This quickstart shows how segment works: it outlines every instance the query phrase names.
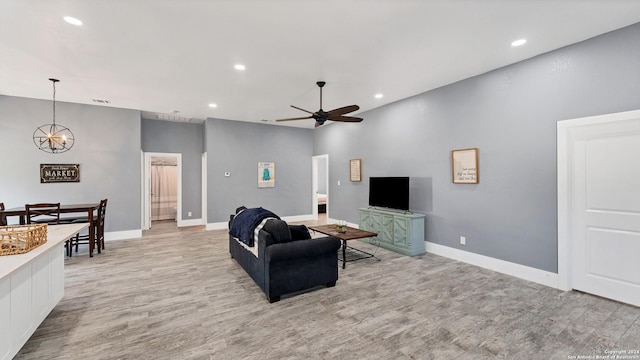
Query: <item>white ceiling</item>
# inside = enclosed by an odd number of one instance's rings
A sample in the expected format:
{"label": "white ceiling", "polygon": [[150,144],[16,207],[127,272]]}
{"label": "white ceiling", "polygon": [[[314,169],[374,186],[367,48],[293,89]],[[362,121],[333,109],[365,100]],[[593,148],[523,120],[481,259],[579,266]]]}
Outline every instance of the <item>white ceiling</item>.
{"label": "white ceiling", "polygon": [[[52,99],[51,77],[58,78],[56,100],[62,101],[141,110],[150,118],[158,113],[197,120],[215,118],[256,122],[307,115],[288,106],[294,105],[313,111],[319,109],[319,92],[314,82],[324,79],[324,111],[357,103],[364,111],[614,30],[640,21],[640,1],[634,0],[367,0],[127,0],[0,0],[0,94],[43,99]],[[72,16],[84,21],[80,28],[63,22],[63,16]],[[293,126],[313,127],[313,120],[278,123]],[[527,38],[527,45],[515,48],[509,45],[518,38]],[[235,63],[245,64],[246,71],[234,70]],[[109,104],[98,104],[92,99],[109,100]],[[384,99],[374,99],[375,93],[384,93]]]}

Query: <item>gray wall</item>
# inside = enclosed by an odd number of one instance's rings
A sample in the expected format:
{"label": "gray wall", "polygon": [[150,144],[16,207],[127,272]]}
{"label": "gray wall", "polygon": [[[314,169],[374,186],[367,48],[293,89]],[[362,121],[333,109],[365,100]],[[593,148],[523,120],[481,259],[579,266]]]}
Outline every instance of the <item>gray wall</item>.
{"label": "gray wall", "polygon": [[[140,229],[141,162],[140,143],[140,111],[56,102],[56,123],[66,126],[74,132],[75,144],[71,150],[61,154],[45,153],[36,147],[32,139],[34,130],[39,126],[52,121],[52,101],[4,96],[0,96],[0,143],[3,149],[0,161],[0,200],[8,207],[22,206],[26,203],[45,202],[80,203],[97,202],[105,197],[109,199],[106,221],[106,232]],[[80,183],[40,184],[38,165],[42,163],[80,164]]]}
{"label": "gray wall", "polygon": [[[153,120],[147,119],[142,119],[142,150],[145,152],[178,153],[182,154],[182,220],[192,219],[202,218],[202,154],[204,134],[204,125]],[[188,212],[192,212],[192,216],[188,217]]]}
{"label": "gray wall", "polygon": [[[311,175],[313,144],[313,130],[215,119],[207,119],[205,124],[207,155],[208,191],[208,224],[228,221],[229,215],[239,206],[256,207],[260,206],[270,210],[281,216],[312,214],[312,182]],[[275,188],[257,188],[258,175],[257,162],[275,162]],[[231,172],[231,177],[225,177],[224,172]]]}
{"label": "gray wall", "polygon": [[[428,241],[552,272],[557,272],[556,122],[565,119],[640,109],[640,23],[592,39],[361,114],[365,121],[360,124],[333,124],[314,131],[314,154],[330,154],[330,171],[331,217],[358,223],[357,207],[367,206],[369,176],[411,176],[411,209],[426,214],[426,237]],[[479,147],[479,185],[454,185],[451,181],[451,149]],[[352,158],[363,158],[363,183],[348,182],[348,161]],[[467,246],[459,245],[459,236],[466,236]]]}

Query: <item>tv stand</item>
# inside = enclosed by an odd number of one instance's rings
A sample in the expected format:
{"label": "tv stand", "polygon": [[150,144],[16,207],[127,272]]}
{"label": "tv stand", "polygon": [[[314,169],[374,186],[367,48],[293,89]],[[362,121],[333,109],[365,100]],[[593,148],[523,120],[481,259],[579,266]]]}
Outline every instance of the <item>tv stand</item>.
{"label": "tv stand", "polygon": [[359,213],[360,217],[359,228],[363,230],[378,233],[377,238],[371,239],[366,239],[361,241],[375,244],[390,250],[406,255],[413,256],[420,255],[425,253],[425,246],[424,223],[425,215],[414,213],[404,213],[395,211],[370,208],[360,208]]}

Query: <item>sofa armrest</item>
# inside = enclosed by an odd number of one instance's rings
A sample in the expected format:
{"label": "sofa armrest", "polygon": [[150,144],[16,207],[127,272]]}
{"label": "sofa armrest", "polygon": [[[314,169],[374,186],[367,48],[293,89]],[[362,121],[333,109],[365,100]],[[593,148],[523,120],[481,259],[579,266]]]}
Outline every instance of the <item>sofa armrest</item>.
{"label": "sofa armrest", "polygon": [[320,238],[295,241],[270,245],[265,250],[266,262],[271,262],[292,259],[297,259],[307,257],[313,257],[330,253],[334,253],[337,257],[337,252],[341,245],[341,241],[337,238],[332,236],[329,236]]}

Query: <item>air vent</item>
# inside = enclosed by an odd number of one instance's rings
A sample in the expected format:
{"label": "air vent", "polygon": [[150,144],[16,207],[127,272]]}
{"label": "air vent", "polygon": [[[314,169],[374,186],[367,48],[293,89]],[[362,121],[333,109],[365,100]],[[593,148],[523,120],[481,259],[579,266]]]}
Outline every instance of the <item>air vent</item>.
{"label": "air vent", "polygon": [[110,104],[111,102],[109,100],[97,99],[92,99],[93,102],[103,104]]}
{"label": "air vent", "polygon": [[178,116],[174,114],[156,114],[156,118],[159,120],[169,121],[178,122],[184,122],[186,123],[191,122],[192,118],[186,117]]}

